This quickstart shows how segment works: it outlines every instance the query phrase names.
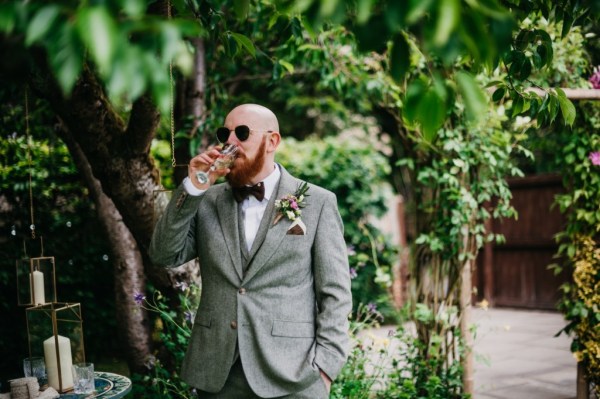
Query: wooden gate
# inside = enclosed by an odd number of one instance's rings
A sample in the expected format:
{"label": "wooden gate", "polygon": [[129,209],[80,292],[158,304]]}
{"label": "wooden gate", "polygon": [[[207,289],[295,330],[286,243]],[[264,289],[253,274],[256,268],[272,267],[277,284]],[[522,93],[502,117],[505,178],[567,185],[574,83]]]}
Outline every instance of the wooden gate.
{"label": "wooden gate", "polygon": [[560,296],[559,286],[569,278],[566,273],[556,276],[553,271],[548,269],[548,265],[557,262],[553,257],[558,249],[553,236],[564,229],[565,221],[557,206],[552,207],[555,195],[564,191],[559,175],[549,174],[508,180],[513,197],[512,204],[518,212],[518,219],[491,220],[487,228],[493,232],[503,234],[507,242],[503,244],[488,243],[478,257],[474,285],[477,289],[478,300],[486,299],[492,306],[505,306],[538,309],[556,309],[556,304]]}

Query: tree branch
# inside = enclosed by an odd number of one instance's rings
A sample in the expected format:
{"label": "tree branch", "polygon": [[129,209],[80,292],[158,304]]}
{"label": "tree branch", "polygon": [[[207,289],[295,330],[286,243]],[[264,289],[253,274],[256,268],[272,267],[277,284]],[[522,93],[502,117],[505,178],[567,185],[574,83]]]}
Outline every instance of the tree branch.
{"label": "tree branch", "polygon": [[133,153],[140,154],[146,154],[149,152],[151,143],[160,122],[160,114],[151,97],[149,94],[145,94],[136,100],[133,104],[126,132],[126,138]]}

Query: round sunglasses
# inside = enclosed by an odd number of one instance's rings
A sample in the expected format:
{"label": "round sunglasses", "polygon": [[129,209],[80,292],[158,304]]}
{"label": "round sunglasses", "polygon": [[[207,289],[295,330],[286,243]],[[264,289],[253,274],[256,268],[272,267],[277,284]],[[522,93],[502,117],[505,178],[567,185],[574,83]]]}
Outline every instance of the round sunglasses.
{"label": "round sunglasses", "polygon": [[[259,132],[272,133],[275,131],[269,130],[259,130],[251,129],[246,125],[238,125],[233,130],[238,140],[243,142],[249,138],[251,132]],[[224,143],[227,141],[232,130],[226,127],[221,127],[217,129],[216,134],[217,138],[220,143]]]}

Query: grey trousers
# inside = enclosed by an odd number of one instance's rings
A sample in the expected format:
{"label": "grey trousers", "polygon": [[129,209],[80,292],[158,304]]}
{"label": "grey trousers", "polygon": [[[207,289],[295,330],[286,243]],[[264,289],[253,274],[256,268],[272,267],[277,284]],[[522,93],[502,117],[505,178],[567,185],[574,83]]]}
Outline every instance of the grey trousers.
{"label": "grey trousers", "polygon": [[[239,357],[231,369],[225,385],[222,390],[216,393],[210,393],[199,390],[197,391],[199,399],[261,399],[261,397],[257,396],[252,390],[245,376]],[[327,399],[329,396],[324,381],[320,378],[316,382],[301,392],[279,397],[273,399]]]}

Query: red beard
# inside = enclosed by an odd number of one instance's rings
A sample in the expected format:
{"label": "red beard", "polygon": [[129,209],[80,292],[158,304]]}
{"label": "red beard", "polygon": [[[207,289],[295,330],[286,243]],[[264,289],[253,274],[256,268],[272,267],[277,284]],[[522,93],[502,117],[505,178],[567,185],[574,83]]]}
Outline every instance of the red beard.
{"label": "red beard", "polygon": [[264,137],[254,159],[248,160],[244,154],[240,154],[231,168],[230,173],[226,175],[226,179],[232,187],[239,187],[253,183],[252,180],[262,169],[264,164],[266,141],[266,137]]}

